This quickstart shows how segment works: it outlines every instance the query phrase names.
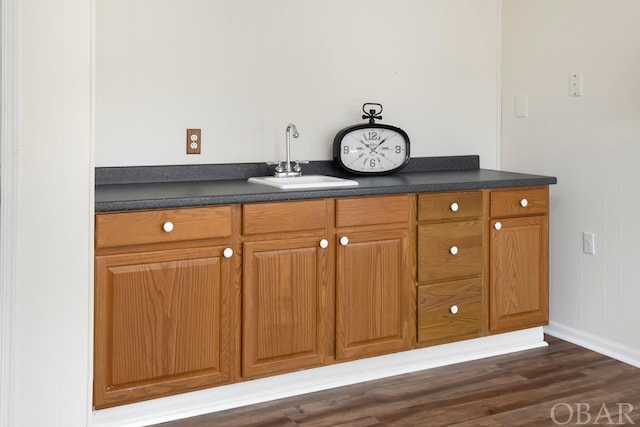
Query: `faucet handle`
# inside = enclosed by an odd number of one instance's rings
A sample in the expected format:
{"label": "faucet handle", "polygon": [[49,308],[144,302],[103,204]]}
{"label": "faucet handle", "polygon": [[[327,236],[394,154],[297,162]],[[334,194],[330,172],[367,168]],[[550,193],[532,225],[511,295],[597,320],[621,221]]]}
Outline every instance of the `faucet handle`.
{"label": "faucet handle", "polygon": [[308,164],[309,162],[310,161],[302,160],[296,160],[295,163],[294,167],[293,165],[293,170],[296,172],[301,172],[301,164]]}
{"label": "faucet handle", "polygon": [[276,173],[280,173],[284,172],[284,168],[282,164],[282,161],[267,161],[266,164],[269,165],[275,165],[275,171]]}

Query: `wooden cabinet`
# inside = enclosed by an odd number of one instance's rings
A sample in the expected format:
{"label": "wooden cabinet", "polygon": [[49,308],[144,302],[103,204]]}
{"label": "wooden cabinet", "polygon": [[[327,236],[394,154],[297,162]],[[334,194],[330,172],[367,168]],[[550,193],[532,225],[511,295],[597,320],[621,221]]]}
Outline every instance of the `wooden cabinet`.
{"label": "wooden cabinet", "polygon": [[[199,227],[201,221],[208,224],[204,236],[231,235],[231,211],[229,207],[175,210],[96,215],[96,242],[95,279],[94,406],[101,408],[224,384],[234,379],[234,324],[237,317],[235,299],[237,285],[235,262],[229,240],[225,244],[199,246],[190,241],[194,227]],[[172,249],[176,241],[187,247]],[[144,243],[153,246],[135,246]],[[169,246],[164,239],[172,242]]]}
{"label": "wooden cabinet", "polygon": [[[408,349],[410,344],[408,329],[409,311],[410,271],[408,225],[410,218],[410,195],[269,203],[243,206],[243,352],[242,374],[248,378],[331,363],[332,359],[344,360]],[[335,211],[336,232],[331,231],[334,222],[330,216]]]}
{"label": "wooden cabinet", "polygon": [[342,199],[336,200],[336,222],[339,227],[336,237],[337,251],[336,274],[336,359],[341,360],[377,355],[410,348],[409,319],[409,301],[412,282],[408,230],[411,200],[408,195]]}
{"label": "wooden cabinet", "polygon": [[485,311],[484,272],[485,260],[483,222],[483,193],[479,191],[422,194],[418,196],[417,252],[418,256],[417,323],[417,340],[420,345],[430,345],[481,336],[485,333],[484,321]]}
{"label": "wooden cabinet", "polygon": [[329,243],[326,237],[329,201],[321,200],[269,203],[243,206],[243,255],[242,376],[250,378],[322,365],[328,352],[328,330],[333,318],[328,313],[329,298],[333,284],[329,271],[331,266]]}
{"label": "wooden cabinet", "polygon": [[94,389],[94,405],[97,409],[301,369],[514,330],[547,324],[548,318],[548,187],[536,187],[291,201],[148,211],[96,214]]}
{"label": "wooden cabinet", "polygon": [[503,332],[537,326],[547,325],[548,319],[548,187],[533,187],[527,188],[491,191],[490,248],[490,329],[492,333]]}

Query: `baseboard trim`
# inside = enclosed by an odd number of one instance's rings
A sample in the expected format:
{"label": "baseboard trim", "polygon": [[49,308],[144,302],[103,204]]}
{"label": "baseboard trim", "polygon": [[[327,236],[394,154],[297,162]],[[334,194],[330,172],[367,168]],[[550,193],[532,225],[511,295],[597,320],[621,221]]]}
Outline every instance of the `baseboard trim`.
{"label": "baseboard trim", "polygon": [[437,367],[546,346],[542,327],[496,335],[382,356],[348,362],[250,381],[128,405],[93,412],[92,425],[96,427],[140,427],[219,411],[328,389]]}
{"label": "baseboard trim", "polygon": [[558,338],[586,348],[631,365],[640,368],[640,350],[579,330],[554,322],[550,322],[550,324],[544,328],[545,333]]}

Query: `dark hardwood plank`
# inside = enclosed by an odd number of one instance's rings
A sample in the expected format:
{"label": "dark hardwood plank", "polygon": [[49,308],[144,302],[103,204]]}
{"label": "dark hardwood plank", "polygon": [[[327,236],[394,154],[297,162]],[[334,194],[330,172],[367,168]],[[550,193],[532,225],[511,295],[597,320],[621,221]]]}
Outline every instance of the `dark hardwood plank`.
{"label": "dark hardwood plank", "polygon": [[425,426],[551,426],[558,425],[553,419],[565,425],[589,424],[612,425],[640,423],[640,369],[634,367],[553,337],[547,336],[549,347],[537,349],[417,372],[375,381],[338,388],[161,424],[155,427],[196,427],[303,426],[308,427],[339,426],[360,427]]}

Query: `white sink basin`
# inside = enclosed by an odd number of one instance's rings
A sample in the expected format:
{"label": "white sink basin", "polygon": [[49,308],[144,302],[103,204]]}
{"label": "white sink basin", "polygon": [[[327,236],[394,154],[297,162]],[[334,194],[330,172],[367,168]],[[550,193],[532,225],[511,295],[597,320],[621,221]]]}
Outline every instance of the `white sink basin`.
{"label": "white sink basin", "polygon": [[280,189],[306,189],[329,188],[356,186],[360,184],[357,181],[329,176],[319,175],[305,175],[297,177],[275,177],[271,176],[257,177],[252,177],[248,179],[248,182],[274,187]]}

